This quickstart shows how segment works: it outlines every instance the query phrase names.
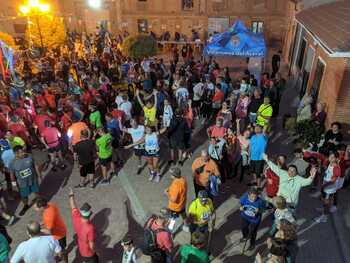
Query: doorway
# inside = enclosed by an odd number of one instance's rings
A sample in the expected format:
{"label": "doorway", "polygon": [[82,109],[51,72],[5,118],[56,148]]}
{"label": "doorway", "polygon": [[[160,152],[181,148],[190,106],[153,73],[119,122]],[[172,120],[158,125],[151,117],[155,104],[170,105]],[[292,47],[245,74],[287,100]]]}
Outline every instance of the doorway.
{"label": "doorway", "polygon": [[319,58],[318,59],[315,74],[315,76],[312,87],[311,91],[311,95],[313,99],[313,102],[315,105],[318,99],[320,88],[322,81],[326,64]]}

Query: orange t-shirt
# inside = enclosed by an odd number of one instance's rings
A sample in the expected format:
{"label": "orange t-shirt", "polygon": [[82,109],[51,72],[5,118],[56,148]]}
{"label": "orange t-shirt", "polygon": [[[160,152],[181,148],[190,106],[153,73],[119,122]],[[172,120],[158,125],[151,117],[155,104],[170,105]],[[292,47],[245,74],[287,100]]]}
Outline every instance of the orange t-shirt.
{"label": "orange t-shirt", "polygon": [[88,130],[88,126],[83,122],[75,122],[77,123],[73,123],[69,128],[67,133],[72,145],[74,145],[81,141],[81,131],[86,130]]}
{"label": "orange t-shirt", "polygon": [[[169,198],[168,207],[171,210],[176,212],[180,212],[184,210],[186,203],[187,188],[187,184],[185,178],[181,177],[182,178],[178,178],[174,179],[172,183],[168,189],[168,194]],[[174,202],[170,201],[172,200],[177,200]]]}
{"label": "orange t-shirt", "polygon": [[[210,159],[206,164],[203,160],[202,157],[198,157],[193,163],[192,166],[192,170],[196,184],[202,186],[206,187],[208,183],[210,174],[211,175],[218,176],[220,176],[220,173],[218,167],[214,161]],[[200,168],[203,167],[201,173],[196,173],[196,169]]]}
{"label": "orange t-shirt", "polygon": [[60,213],[58,209],[54,204],[50,203],[48,203],[48,207],[44,210],[42,217],[44,226],[49,230],[54,238],[54,239],[59,240],[65,237],[67,232],[67,230],[64,222],[61,217]]}

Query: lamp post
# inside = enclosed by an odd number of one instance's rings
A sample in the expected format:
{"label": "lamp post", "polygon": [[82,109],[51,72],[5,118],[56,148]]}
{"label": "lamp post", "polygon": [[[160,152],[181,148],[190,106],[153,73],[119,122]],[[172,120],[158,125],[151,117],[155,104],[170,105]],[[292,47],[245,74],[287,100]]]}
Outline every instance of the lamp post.
{"label": "lamp post", "polygon": [[40,40],[41,51],[42,49],[43,51],[44,46],[42,33],[39,19],[41,15],[48,14],[50,11],[50,5],[45,3],[41,3],[41,1],[39,0],[28,0],[27,4],[19,7],[20,12],[22,15],[27,17],[28,26],[30,31],[30,24],[34,22],[29,18],[33,17],[35,21],[37,27]]}

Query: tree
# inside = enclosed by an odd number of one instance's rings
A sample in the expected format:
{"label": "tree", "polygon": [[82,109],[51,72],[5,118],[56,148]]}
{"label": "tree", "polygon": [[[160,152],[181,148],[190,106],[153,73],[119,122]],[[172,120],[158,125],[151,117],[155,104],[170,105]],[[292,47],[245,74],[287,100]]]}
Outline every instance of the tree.
{"label": "tree", "polygon": [[29,17],[29,24],[26,31],[26,39],[28,43],[32,43],[34,47],[45,48],[45,49],[52,48],[56,47],[64,43],[66,37],[66,33],[64,24],[62,19],[59,17],[47,15],[33,15]]}
{"label": "tree", "polygon": [[149,56],[153,56],[157,54],[157,44],[156,40],[152,37],[148,35],[139,35],[135,36],[130,36],[124,40],[124,41],[122,45],[122,52],[124,56],[135,58],[141,58]]}
{"label": "tree", "polygon": [[15,43],[15,42],[14,38],[10,35],[6,33],[2,32],[0,32],[0,41],[4,42],[6,45],[14,49],[18,48],[17,47]]}

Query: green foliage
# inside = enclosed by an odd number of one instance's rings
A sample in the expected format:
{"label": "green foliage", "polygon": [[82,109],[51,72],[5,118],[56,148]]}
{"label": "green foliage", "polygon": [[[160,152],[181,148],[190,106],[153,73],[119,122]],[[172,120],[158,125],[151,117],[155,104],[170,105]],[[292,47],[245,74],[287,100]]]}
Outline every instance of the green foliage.
{"label": "green foliage", "polygon": [[322,127],[313,121],[309,120],[305,120],[300,122],[296,124],[296,132],[299,136],[298,141],[305,146],[308,146],[310,142],[311,143],[315,144],[319,143],[322,133],[323,135],[323,131]]}
{"label": "green foliage", "polygon": [[151,36],[147,35],[139,35],[135,36],[131,36],[125,39],[122,46],[122,52],[124,56],[135,58],[141,58],[149,56],[155,56],[157,53],[157,42]]}

